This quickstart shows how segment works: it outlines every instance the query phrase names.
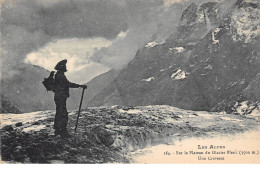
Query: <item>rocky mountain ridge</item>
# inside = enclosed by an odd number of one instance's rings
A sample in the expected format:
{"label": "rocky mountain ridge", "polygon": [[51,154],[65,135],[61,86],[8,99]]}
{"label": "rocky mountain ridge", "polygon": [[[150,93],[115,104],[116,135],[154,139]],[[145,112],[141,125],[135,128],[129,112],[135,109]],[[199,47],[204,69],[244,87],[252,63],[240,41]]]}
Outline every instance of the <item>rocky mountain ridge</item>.
{"label": "rocky mountain ridge", "polygon": [[[13,75],[8,77],[8,73],[4,73],[1,82],[1,94],[7,98],[11,104],[16,106],[19,111],[22,112],[35,111],[45,109],[43,110],[54,108],[53,96],[51,92],[47,92],[41,82],[42,82],[44,78],[48,77],[49,73],[50,72],[41,67],[28,64],[21,64],[13,68]],[[0,104],[2,108],[0,112],[5,112],[3,109],[3,103]],[[1,100],[3,102],[3,97]]]}
{"label": "rocky mountain ridge", "polygon": [[[42,86],[42,81],[49,76],[50,72],[47,70],[41,67],[29,64],[21,64],[13,69],[14,75],[10,76],[3,76],[3,79],[1,81],[1,102],[0,113],[21,113],[34,111],[47,110],[55,110],[55,105],[53,99],[53,92],[47,92],[43,85]],[[90,100],[117,76],[117,71],[111,70],[91,80],[87,83],[88,89],[85,93],[84,98],[84,102],[88,102]],[[79,107],[80,99],[82,91],[79,89],[70,89],[70,97],[67,102],[68,109],[76,109]]]}
{"label": "rocky mountain ridge", "polygon": [[107,105],[143,105],[166,104],[185,109],[200,110],[210,110],[221,101],[235,94],[242,92],[251,82],[260,71],[258,66],[260,61],[259,52],[259,18],[257,17],[259,13],[259,1],[247,0],[243,1],[239,0],[230,8],[218,15],[218,3],[208,3],[200,5],[192,4],[184,11],[180,20],[180,24],[178,32],[171,36],[167,40],[164,44],[148,43],[145,47],[138,50],[134,59],[129,63],[127,68],[121,71],[118,77],[106,88],[91,101],[90,105],[94,106]]}

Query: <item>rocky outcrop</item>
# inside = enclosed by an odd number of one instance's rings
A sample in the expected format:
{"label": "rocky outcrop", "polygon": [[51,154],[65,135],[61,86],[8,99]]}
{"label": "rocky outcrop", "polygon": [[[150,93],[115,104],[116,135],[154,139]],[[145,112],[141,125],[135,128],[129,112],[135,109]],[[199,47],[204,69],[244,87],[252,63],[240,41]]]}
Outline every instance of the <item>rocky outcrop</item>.
{"label": "rocky outcrop", "polygon": [[228,98],[219,103],[215,106],[213,107],[212,111],[226,111],[226,113],[231,114],[250,115],[258,115],[256,114],[260,113],[260,98],[259,93],[260,95],[259,87],[260,79],[260,75],[259,73],[243,91]]}

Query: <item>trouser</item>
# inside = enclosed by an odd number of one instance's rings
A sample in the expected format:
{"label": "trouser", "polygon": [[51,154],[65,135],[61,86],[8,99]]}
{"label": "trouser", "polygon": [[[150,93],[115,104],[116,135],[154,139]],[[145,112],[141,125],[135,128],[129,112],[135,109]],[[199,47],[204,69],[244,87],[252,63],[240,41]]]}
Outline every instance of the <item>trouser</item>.
{"label": "trouser", "polygon": [[68,134],[67,129],[68,118],[68,114],[66,106],[66,103],[67,97],[63,95],[59,94],[55,94],[54,99],[56,106],[56,113],[54,123],[55,135],[59,135],[64,136]]}

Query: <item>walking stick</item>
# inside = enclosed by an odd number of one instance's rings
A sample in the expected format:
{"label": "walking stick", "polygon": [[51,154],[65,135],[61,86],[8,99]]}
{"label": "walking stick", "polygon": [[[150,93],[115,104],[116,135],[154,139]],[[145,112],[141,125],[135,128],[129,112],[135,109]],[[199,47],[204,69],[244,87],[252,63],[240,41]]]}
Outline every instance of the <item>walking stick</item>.
{"label": "walking stick", "polygon": [[77,121],[76,119],[75,133],[76,133],[78,122],[80,114],[80,112],[82,104],[84,93],[85,89],[83,86],[83,89],[81,99],[79,108],[78,112]]}

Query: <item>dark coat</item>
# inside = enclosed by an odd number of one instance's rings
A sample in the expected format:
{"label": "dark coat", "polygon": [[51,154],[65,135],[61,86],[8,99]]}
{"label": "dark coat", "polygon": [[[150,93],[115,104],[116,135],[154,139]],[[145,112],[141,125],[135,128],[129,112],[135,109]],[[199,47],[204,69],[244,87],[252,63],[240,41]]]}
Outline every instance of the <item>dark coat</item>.
{"label": "dark coat", "polygon": [[59,71],[57,71],[57,72],[54,79],[55,79],[55,84],[54,93],[68,98],[70,96],[69,92],[69,88],[77,88],[81,87],[81,85],[69,82],[64,73],[65,72]]}

